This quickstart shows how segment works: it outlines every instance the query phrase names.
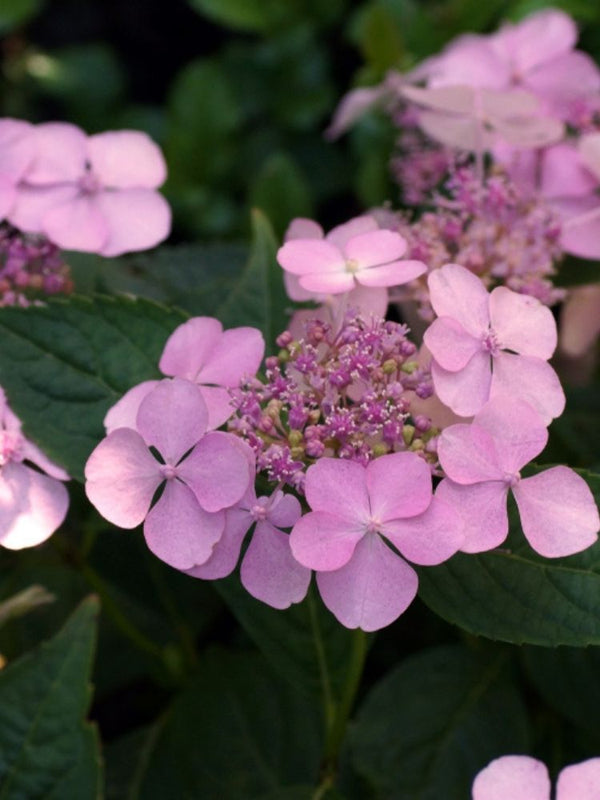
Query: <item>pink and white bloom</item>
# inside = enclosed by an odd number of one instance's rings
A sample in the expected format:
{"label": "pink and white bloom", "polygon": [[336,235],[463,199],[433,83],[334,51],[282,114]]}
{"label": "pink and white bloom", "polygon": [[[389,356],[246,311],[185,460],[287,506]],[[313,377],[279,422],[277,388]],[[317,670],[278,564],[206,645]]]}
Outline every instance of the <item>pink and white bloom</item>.
{"label": "pink and white bloom", "polygon": [[35,138],[33,134],[34,126],[27,122],[9,118],[2,118],[0,122],[0,220],[4,219],[12,210],[17,198],[17,192],[16,187],[33,162],[36,155]]}
{"label": "pink and white bloom", "polygon": [[587,483],[571,469],[563,466],[552,467],[528,478],[521,478],[520,470],[543,450],[548,440],[548,431],[535,410],[525,402],[502,397],[488,403],[474,418],[472,424],[459,424],[448,427],[440,434],[437,445],[438,458],[446,476],[437,489],[437,496],[453,506],[463,518],[465,537],[461,550],[471,553],[489,550],[502,544],[508,533],[507,497],[511,489],[518,507],[523,532],[532,548],[545,557],[563,557],[582,551],[596,542],[600,522],[597,507]]}
{"label": "pink and white bloom", "polygon": [[[208,429],[213,430],[221,426],[233,413],[232,393],[240,384],[244,377],[254,377],[264,356],[265,341],[259,330],[251,327],[241,327],[225,330],[217,319],[209,317],[194,317],[178,327],[168,338],[159,362],[159,368],[165,375],[189,380],[198,386],[208,409]],[[134,427],[138,408],[145,396],[157,385],[158,381],[147,381],[132,388],[107,413],[104,423],[108,433],[119,427]]]}
{"label": "pink and white bloom", "polygon": [[[86,492],[89,500],[107,520],[122,528],[133,528],[144,522],[145,541],[154,554],[177,569],[186,570],[205,562],[210,558],[214,546],[222,535],[225,523],[225,509],[234,506],[247,491],[252,476],[245,451],[236,436],[218,432],[207,432],[208,411],[199,388],[189,381],[176,378],[160,381],[142,401],[137,412],[135,429],[123,427],[115,429],[95,448],[85,466]],[[154,494],[164,484],[162,495],[151,508]],[[157,450],[161,460],[156,459],[150,448]]]}
{"label": "pink and white bloom", "polygon": [[[495,759],[476,776],[472,789],[472,800],[551,800],[551,784],[547,768],[542,762],[529,756],[509,755]],[[560,772],[557,780],[555,800],[596,800],[600,795],[600,758],[594,758],[566,767]]]}
{"label": "pink and white bloom", "polygon": [[257,497],[255,489],[252,484],[241,501],[226,512],[225,528],[221,539],[215,546],[212,556],[206,563],[186,572],[194,577],[206,579],[218,579],[230,574],[236,566],[240,554],[242,543],[251,526],[255,524],[254,532],[241,564],[240,577],[242,584],[251,595],[274,608],[283,609],[304,599],[310,582],[311,571],[296,561],[291,552],[289,535],[282,530],[292,527],[302,514],[300,503],[296,497],[278,490],[270,496]]}
{"label": "pink and white bloom", "polygon": [[32,129],[36,155],[19,184],[16,202],[8,217],[11,223],[24,232],[42,233],[61,248],[98,253],[105,256],[114,256],[130,251],[143,250],[154,246],[167,237],[170,230],[171,218],[169,205],[156,190],[166,179],[166,166],[160,149],[145,133],[137,131],[111,131],[88,137],[82,130],[72,124],[52,122],[38,125]]}
{"label": "pink and white bloom", "polygon": [[426,273],[426,265],[419,261],[401,259],[407,248],[406,240],[398,234],[387,230],[372,230],[348,237],[343,244],[312,238],[293,239],[286,242],[278,251],[277,258],[284,270],[299,277],[299,285],[310,292],[329,294],[338,294],[350,292],[358,286],[369,287],[388,287],[406,283]]}
{"label": "pink and white bloom", "polygon": [[481,281],[470,271],[456,264],[448,264],[430,274],[428,278],[431,304],[438,317],[425,332],[424,341],[433,358],[431,371],[436,391],[440,399],[456,413],[466,417],[477,413],[488,401],[500,396],[524,400],[533,406],[547,425],[564,410],[565,397],[557,375],[547,362],[555,349],[557,341],[556,324],[551,312],[534,297],[517,293],[500,286],[488,293]]}
{"label": "pink and white bloom", "polygon": [[[428,465],[414,453],[402,452],[376,458],[365,467],[356,462],[332,458],[322,458],[307,470],[305,489],[307,501],[312,509],[295,524],[290,537],[293,556],[303,565],[317,571],[317,582],[323,602],[345,627],[374,631],[390,624],[410,605],[417,592],[418,580],[416,572],[403,558],[422,565],[440,564],[455,553],[463,541],[462,526],[452,508],[432,496],[431,474]],[[402,555],[397,554],[386,542],[391,543]]]}
{"label": "pink and white bloom", "polygon": [[[63,482],[69,480],[69,476],[64,470],[49,459],[31,442],[23,435],[20,421],[8,406],[4,392],[0,389],[0,545],[13,550],[34,546],[48,539],[63,522],[68,509],[69,497]],[[27,464],[31,464],[40,469],[34,469]]]}

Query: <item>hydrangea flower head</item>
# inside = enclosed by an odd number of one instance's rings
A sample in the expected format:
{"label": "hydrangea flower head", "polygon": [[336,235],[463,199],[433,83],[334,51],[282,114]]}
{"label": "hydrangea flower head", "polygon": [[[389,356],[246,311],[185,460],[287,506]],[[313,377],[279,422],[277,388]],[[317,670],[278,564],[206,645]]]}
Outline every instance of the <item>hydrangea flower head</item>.
{"label": "hydrangea flower head", "polygon": [[478,412],[488,400],[501,395],[525,400],[533,406],[547,424],[564,410],[565,398],[557,376],[547,362],[556,347],[557,337],[556,324],[550,311],[535,298],[513,292],[505,287],[497,287],[489,295],[479,278],[460,265],[449,264],[429,274],[428,282],[432,307],[439,316],[425,332],[424,340],[433,358],[432,375],[437,394],[444,403],[460,416],[470,416]]}
{"label": "hydrangea flower head", "polygon": [[372,230],[349,237],[343,244],[313,238],[288,240],[278,252],[277,258],[281,266],[291,274],[299,276],[300,286],[308,291],[327,294],[337,294],[349,292],[358,285],[369,287],[386,287],[407,283],[426,272],[426,267],[422,262],[411,260],[400,260],[406,250],[406,241],[399,234],[384,230]]}
{"label": "hydrangea flower head", "polygon": [[[439,564],[455,553],[463,541],[461,524],[450,507],[432,497],[431,472],[426,463],[413,453],[395,453],[375,459],[366,466],[354,462],[324,457],[308,469],[305,484],[306,498],[312,510],[296,523],[290,536],[293,555],[302,564],[317,571],[317,583],[324,603],[346,627],[373,631],[390,624],[409,606],[416,594],[418,583],[417,574],[401,556],[422,565]],[[391,542],[401,555],[390,548],[385,540]]]}
{"label": "hydrangea flower head", "polygon": [[563,466],[552,467],[526,479],[521,477],[520,470],[543,450],[548,438],[547,430],[534,409],[522,401],[499,398],[488,403],[475,417],[472,424],[456,424],[443,430],[438,441],[438,456],[446,477],[437,488],[437,495],[454,506],[463,517],[465,528],[465,542],[461,549],[466,552],[478,552],[497,547],[506,537],[508,532],[507,491],[512,490],[519,510],[523,532],[533,549],[545,557],[567,556],[585,549],[595,542],[600,524],[597,507],[587,483],[571,469]]}
{"label": "hydrangea flower head", "polygon": [[[62,482],[69,480],[69,475],[61,468],[48,459],[38,448],[23,435],[20,421],[8,406],[4,392],[0,389],[0,545],[15,550],[36,545],[46,540],[62,524],[67,512],[69,501],[68,493]],[[34,470],[27,462],[39,468]]]}
{"label": "hydrangea flower head", "polygon": [[[199,388],[189,381],[176,378],[160,381],[143,399],[137,412],[135,429],[122,427],[111,432],[95,449],[89,458],[85,469],[87,497],[104,517],[119,527],[132,528],[144,522],[144,534],[149,548],[162,560],[179,569],[189,569],[208,560],[216,543],[222,535],[225,521],[224,510],[238,502],[247,490],[251,476],[247,457],[236,437],[223,433],[207,431],[208,411]],[[163,492],[154,505],[150,508],[155,492],[164,484]],[[150,448],[158,453],[158,459]]]}
{"label": "hydrangea flower head", "polygon": [[114,256],[129,251],[143,250],[154,246],[168,236],[170,228],[170,209],[165,200],[155,189],[165,181],[166,166],[159,148],[146,134],[138,131],[112,131],[88,136],[73,124],[52,122],[35,126],[33,132],[36,156],[19,183],[16,203],[8,216],[9,221],[22,231],[45,234],[50,240],[62,248]]}
{"label": "hydrangea flower head", "polygon": [[[547,768],[542,762],[528,756],[509,755],[495,759],[476,776],[472,789],[472,800],[551,800],[551,784]],[[561,771],[557,780],[555,800],[596,800],[600,795],[600,758],[594,758],[568,766]]]}

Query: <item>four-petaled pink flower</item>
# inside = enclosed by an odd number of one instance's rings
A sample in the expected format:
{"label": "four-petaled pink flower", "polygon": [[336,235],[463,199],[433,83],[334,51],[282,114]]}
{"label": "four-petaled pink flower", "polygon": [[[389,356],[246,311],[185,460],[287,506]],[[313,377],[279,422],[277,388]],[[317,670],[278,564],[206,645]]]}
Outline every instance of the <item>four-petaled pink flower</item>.
{"label": "four-petaled pink flower", "polygon": [[[20,421],[8,406],[4,393],[0,388],[0,545],[15,550],[36,545],[46,540],[62,524],[67,512],[69,501],[68,493],[62,482],[69,480],[69,475],[49,459],[31,442],[22,433]],[[43,472],[28,466],[26,462],[33,464]]]}
{"label": "four-petaled pink flower", "polygon": [[[472,800],[551,800],[551,784],[547,768],[542,762],[528,756],[510,755],[495,759],[476,776],[472,789]],[[600,795],[600,758],[594,758],[566,767],[559,774],[556,787],[556,800],[597,800]]]}
{"label": "four-petaled pink flower", "polygon": [[488,294],[482,282],[468,270],[458,265],[448,264],[430,274],[428,280],[431,303],[438,317],[425,332],[424,341],[433,358],[431,372],[436,392],[443,403],[461,416],[470,416],[477,413],[489,399],[502,396],[525,400],[536,409],[546,424],[563,412],[565,398],[557,375],[547,362],[556,347],[557,337],[556,324],[551,312],[534,297],[516,293],[504,287],[498,287]]}
{"label": "four-petaled pink flower", "polygon": [[302,564],[317,571],[317,582],[323,602],[345,627],[374,631],[390,624],[410,605],[417,592],[418,578],[413,568],[386,543],[385,538],[407,559],[417,564],[428,565],[439,564],[455,553],[464,541],[459,517],[445,503],[433,498],[430,467],[414,453],[405,452],[386,455],[373,460],[365,467],[358,463],[335,458],[322,458],[307,470],[305,489],[307,500],[312,510],[296,523],[290,536],[293,555]]}
{"label": "four-petaled pink flower", "polygon": [[548,438],[547,430],[534,409],[523,401],[500,398],[488,403],[475,417],[472,424],[459,424],[448,427],[440,435],[437,446],[439,460],[446,476],[437,488],[436,495],[450,504],[462,515],[465,528],[465,542],[460,549],[472,553],[492,549],[502,543],[508,534],[507,499],[509,488],[513,493],[519,510],[523,532],[533,549],[545,557],[562,557],[584,550],[596,541],[600,522],[596,505],[587,483],[571,469],[563,466],[552,467],[528,478],[521,478],[520,470],[543,450]]}
{"label": "four-petaled pink flower", "polygon": [[33,127],[33,136],[36,153],[33,162],[22,177],[16,202],[8,217],[11,223],[25,232],[42,233],[61,248],[98,253],[105,256],[114,256],[129,251],[143,250],[154,246],[168,236],[171,220],[170,209],[166,201],[156,190],[166,179],[166,167],[160,149],[145,133],[137,131],[110,131],[88,137],[82,130],[71,124],[50,122]]}
{"label": "four-petaled pink flower", "polygon": [[[230,434],[215,432],[207,433],[208,411],[199,388],[189,381],[176,378],[159,382],[140,404],[136,419],[136,429],[122,427],[111,432],[92,452],[85,469],[87,497],[105,518],[119,527],[132,528],[144,522],[144,534],[149,548],[161,559],[177,569],[186,570],[207,561],[223,532],[225,521],[225,509],[237,503],[247,490],[252,476],[246,454],[238,438]],[[150,508],[156,490],[164,483],[164,490],[154,506]],[[150,448],[157,450],[161,460],[156,459]]]}
{"label": "four-petaled pink flower", "polygon": [[[195,317],[180,325],[167,340],[158,366],[165,375],[186,379],[198,385],[208,409],[208,429],[213,430],[221,426],[233,413],[232,394],[245,376],[254,377],[264,356],[265,342],[259,330],[251,327],[241,327],[225,330],[217,319],[206,317]],[[119,427],[135,427],[135,420],[140,403],[156,385],[158,381],[146,381],[130,389],[107,413],[104,422],[108,433]]]}
{"label": "four-petaled pink flower", "polygon": [[257,497],[255,489],[252,484],[241,501],[226,512],[225,528],[221,540],[216,544],[211,557],[205,564],[186,571],[192,576],[204,579],[218,579],[230,574],[237,564],[243,540],[251,526],[255,524],[254,533],[242,559],[240,574],[241,583],[251,595],[274,608],[283,609],[304,599],[310,582],[311,571],[294,559],[290,547],[290,536],[281,530],[293,526],[301,516],[301,507],[297,498],[278,490],[270,496]]}
{"label": "four-petaled pink flower", "polygon": [[307,291],[328,294],[348,293],[358,285],[369,287],[388,287],[406,283],[425,273],[427,268],[422,262],[413,260],[400,260],[407,248],[406,240],[398,234],[387,230],[373,230],[352,236],[342,244],[314,238],[288,240],[278,251],[277,258],[281,266],[291,274],[299,276],[300,286]]}

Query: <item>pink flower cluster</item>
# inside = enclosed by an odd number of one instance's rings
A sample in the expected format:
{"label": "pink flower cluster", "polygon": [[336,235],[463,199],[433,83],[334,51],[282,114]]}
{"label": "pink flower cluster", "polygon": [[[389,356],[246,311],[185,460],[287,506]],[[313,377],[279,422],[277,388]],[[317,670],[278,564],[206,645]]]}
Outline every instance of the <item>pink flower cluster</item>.
{"label": "pink flower cluster", "polygon": [[44,455],[39,448],[24,436],[20,422],[8,405],[4,392],[0,388],[0,545],[15,550],[36,545],[48,539],[62,523],[66,515],[69,503],[69,496],[63,482],[69,480],[68,474]]}
{"label": "pink flower cluster", "polygon": [[166,179],[166,166],[159,148],[146,134],[136,131],[112,131],[89,136],[73,124],[53,122],[36,125],[13,119],[1,119],[0,124],[0,219],[6,219],[23,233],[43,235],[59,248],[98,253],[107,257],[153,247],[169,235],[171,217],[169,206],[156,190]]}
{"label": "pink flower cluster", "polygon": [[[542,762],[528,756],[511,755],[501,757],[493,761],[476,776],[472,789],[472,800],[551,800],[551,783],[547,768]],[[594,758],[566,767],[559,774],[556,786],[555,800],[597,800],[600,789],[600,758]]]}

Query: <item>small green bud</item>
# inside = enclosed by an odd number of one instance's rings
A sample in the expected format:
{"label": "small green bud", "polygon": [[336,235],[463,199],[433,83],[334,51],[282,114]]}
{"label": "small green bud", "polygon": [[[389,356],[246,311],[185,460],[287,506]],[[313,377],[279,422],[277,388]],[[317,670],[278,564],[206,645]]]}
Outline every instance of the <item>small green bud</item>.
{"label": "small green bud", "polygon": [[412,443],[415,432],[415,427],[411,425],[407,425],[405,424],[402,430],[402,434],[404,442],[407,447]]}

